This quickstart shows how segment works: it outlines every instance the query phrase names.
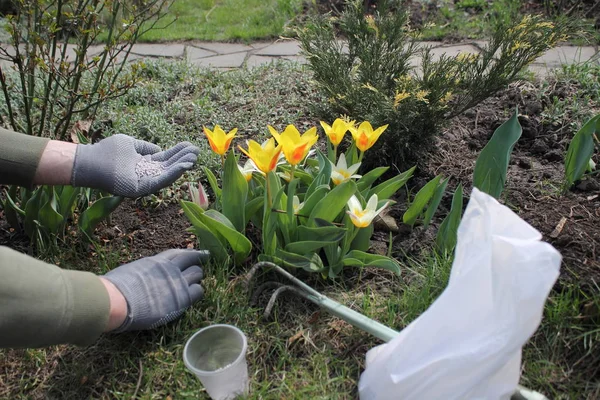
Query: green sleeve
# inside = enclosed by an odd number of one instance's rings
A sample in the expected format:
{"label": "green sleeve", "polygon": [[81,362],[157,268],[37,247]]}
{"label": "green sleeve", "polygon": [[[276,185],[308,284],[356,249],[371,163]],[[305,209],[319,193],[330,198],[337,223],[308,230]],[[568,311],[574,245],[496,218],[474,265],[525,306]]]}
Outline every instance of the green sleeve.
{"label": "green sleeve", "polygon": [[96,340],[107,326],[109,317],[109,297],[106,289],[98,277],[88,272],[62,270],[58,267],[27,256],[6,247],[0,246],[0,348],[39,347],[58,344],[90,345]]}
{"label": "green sleeve", "polygon": [[0,184],[13,184],[25,187],[31,187],[39,161],[49,139],[18,133],[0,128]]}

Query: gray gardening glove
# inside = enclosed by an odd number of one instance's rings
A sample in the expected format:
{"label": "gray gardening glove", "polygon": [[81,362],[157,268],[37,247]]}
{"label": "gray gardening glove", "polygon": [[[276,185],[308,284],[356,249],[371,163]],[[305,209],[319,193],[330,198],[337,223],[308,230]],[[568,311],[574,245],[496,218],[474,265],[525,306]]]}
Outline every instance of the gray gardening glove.
{"label": "gray gardening glove", "polygon": [[103,276],[115,285],[123,295],[128,305],[128,314],[122,325],[112,332],[152,329],[177,319],[190,306],[201,299],[203,295],[203,289],[199,283],[203,277],[203,272],[200,265],[208,259],[209,255],[208,251],[188,250],[181,250],[171,249],[151,257],[147,257],[121,266]]}
{"label": "gray gardening glove", "polygon": [[187,170],[194,166],[200,149],[188,142],[182,142],[167,150],[163,151],[157,145],[121,134],[117,134],[92,145],[77,145],[71,181],[72,186],[96,188],[107,191],[113,194],[128,197],[139,197],[153,193],[171,184]]}

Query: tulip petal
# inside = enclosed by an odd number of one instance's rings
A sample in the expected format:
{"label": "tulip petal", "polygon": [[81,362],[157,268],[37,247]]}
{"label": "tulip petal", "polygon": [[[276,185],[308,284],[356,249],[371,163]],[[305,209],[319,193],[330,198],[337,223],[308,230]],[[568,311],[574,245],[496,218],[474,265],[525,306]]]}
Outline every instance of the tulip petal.
{"label": "tulip petal", "polygon": [[348,201],[347,204],[348,208],[354,213],[357,209],[360,212],[364,211],[363,210],[363,209],[360,202],[356,196],[354,195],[352,195]]}
{"label": "tulip petal", "polygon": [[373,194],[368,201],[366,208],[366,210],[373,211],[373,213],[376,209],[378,202],[378,198],[377,194]]}

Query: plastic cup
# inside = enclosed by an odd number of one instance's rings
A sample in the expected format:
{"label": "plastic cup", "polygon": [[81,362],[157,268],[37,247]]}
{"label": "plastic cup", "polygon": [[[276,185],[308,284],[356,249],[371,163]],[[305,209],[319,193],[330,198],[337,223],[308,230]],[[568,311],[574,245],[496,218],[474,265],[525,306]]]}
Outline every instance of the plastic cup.
{"label": "plastic cup", "polygon": [[246,336],[237,328],[231,325],[219,324],[204,328],[195,333],[187,342],[184,348],[183,357],[186,367],[199,378],[212,400],[222,400],[233,399],[237,396],[247,394],[249,389],[249,381],[247,364],[246,360],[247,342]]}

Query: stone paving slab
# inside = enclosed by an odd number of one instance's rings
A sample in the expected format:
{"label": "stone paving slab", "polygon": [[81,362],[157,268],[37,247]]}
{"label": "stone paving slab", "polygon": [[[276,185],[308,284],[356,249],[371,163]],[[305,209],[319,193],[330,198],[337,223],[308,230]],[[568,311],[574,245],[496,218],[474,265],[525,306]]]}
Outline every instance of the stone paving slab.
{"label": "stone paving slab", "polygon": [[220,54],[228,54],[240,52],[249,52],[255,49],[250,46],[242,44],[232,43],[205,42],[196,42],[191,44],[193,46],[202,49],[208,50],[215,53]]}
{"label": "stone paving slab", "polygon": [[240,53],[235,53],[215,56],[211,57],[199,58],[191,61],[193,64],[204,67],[231,68],[237,68],[242,67],[247,55],[244,51]]}
{"label": "stone paving slab", "polygon": [[256,50],[254,54],[265,56],[287,56],[296,55],[300,53],[300,46],[298,42],[294,40],[288,40],[276,42],[264,48]]}
{"label": "stone paving slab", "polygon": [[250,43],[249,46],[251,47],[255,50],[259,50],[267,47],[274,43],[272,42],[266,42],[260,41],[262,42],[258,42]]}
{"label": "stone paving slab", "polygon": [[304,56],[298,55],[295,55],[291,56],[285,56],[281,58],[283,59],[295,62],[302,64],[307,64],[308,62],[308,61]]}
{"label": "stone paving slab", "polygon": [[246,61],[246,65],[248,68],[252,68],[272,63],[278,59],[271,57],[267,57],[256,55],[251,55]]}
{"label": "stone paving slab", "polygon": [[214,52],[204,49],[192,46],[187,46],[185,50],[186,57],[188,61],[193,61],[199,59],[216,56],[217,54],[218,53]]}
{"label": "stone paving slab", "polygon": [[[149,57],[142,55],[141,55],[130,53],[127,57],[127,62],[130,62],[140,60],[145,58],[149,58]],[[116,60],[118,63],[122,62],[126,54],[125,50],[124,52],[121,52],[117,55]]]}
{"label": "stone paving slab", "polygon": [[134,44],[131,50],[131,53],[143,56],[152,57],[182,58],[184,54],[185,48],[184,44],[179,44],[175,43],[171,44],[144,44]]}
{"label": "stone paving slab", "polygon": [[597,53],[593,47],[563,46],[551,49],[533,62],[537,64],[544,64],[548,66],[557,67],[566,63],[578,63],[588,61]]}

